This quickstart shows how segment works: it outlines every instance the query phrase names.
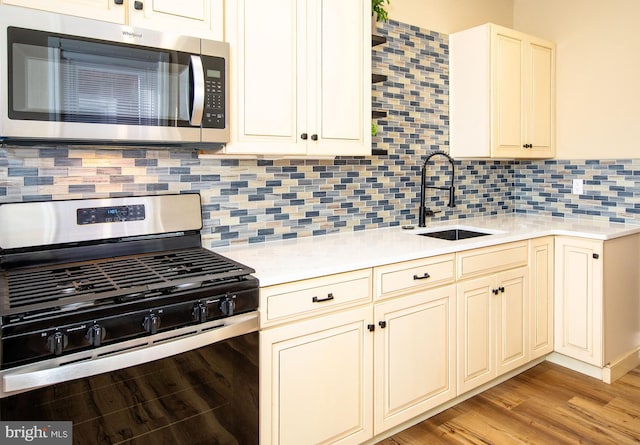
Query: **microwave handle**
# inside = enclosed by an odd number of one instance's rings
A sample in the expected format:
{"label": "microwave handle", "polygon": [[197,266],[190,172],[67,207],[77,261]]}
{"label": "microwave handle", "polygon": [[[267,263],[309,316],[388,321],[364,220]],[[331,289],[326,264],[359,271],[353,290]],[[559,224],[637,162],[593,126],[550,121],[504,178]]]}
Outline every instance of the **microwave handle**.
{"label": "microwave handle", "polygon": [[193,126],[200,126],[202,122],[202,118],[204,109],[205,87],[204,73],[202,61],[201,57],[197,55],[190,55],[190,70],[192,77],[192,88],[193,88],[191,96],[192,98],[190,118],[190,124]]}

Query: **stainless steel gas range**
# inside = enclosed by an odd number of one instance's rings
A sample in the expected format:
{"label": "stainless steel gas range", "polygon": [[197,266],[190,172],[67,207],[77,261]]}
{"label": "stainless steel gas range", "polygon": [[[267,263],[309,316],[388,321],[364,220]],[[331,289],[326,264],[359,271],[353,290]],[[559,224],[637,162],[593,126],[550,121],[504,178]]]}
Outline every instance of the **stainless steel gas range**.
{"label": "stainless steel gas range", "polygon": [[[199,194],[185,194],[41,202],[11,203],[0,205],[0,375],[2,380],[0,420],[73,421],[74,443],[89,443],[99,431],[102,443],[215,443],[222,438],[233,438],[239,443],[257,443],[258,405],[258,351],[257,328],[258,284],[252,269],[201,247],[202,218]],[[117,402],[103,400],[105,388]],[[150,416],[140,418],[141,410]]]}

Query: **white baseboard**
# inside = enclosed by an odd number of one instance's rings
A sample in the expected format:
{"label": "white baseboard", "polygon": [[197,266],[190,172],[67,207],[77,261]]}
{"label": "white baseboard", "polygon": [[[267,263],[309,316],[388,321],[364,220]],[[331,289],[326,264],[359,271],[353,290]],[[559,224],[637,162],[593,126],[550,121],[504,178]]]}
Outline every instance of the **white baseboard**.
{"label": "white baseboard", "polygon": [[553,352],[546,357],[546,360],[564,367],[600,380],[603,380],[603,369],[598,367],[567,356],[556,352]]}
{"label": "white baseboard", "polygon": [[631,352],[625,356],[613,363],[608,364],[603,370],[603,381],[610,384],[638,366],[640,365],[640,346],[636,350]]}

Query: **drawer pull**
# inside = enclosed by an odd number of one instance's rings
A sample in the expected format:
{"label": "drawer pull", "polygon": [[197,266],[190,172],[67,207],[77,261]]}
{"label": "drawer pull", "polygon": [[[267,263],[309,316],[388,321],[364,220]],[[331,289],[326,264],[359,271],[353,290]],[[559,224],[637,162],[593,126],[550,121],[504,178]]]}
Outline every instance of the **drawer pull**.
{"label": "drawer pull", "polygon": [[413,278],[415,280],[419,280],[426,279],[430,278],[430,276],[426,271],[422,276],[414,275]]}
{"label": "drawer pull", "polygon": [[323,298],[321,299],[316,296],[313,297],[312,300],[313,303],[318,303],[330,301],[334,299],[334,297],[332,293],[329,293],[326,298]]}

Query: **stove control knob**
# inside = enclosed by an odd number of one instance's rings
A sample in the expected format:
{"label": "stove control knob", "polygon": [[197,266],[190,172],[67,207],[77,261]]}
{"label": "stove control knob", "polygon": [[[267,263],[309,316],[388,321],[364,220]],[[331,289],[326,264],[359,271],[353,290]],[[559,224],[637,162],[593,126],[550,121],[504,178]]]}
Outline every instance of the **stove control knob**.
{"label": "stove control knob", "polygon": [[201,302],[194,304],[194,306],[192,312],[193,319],[195,322],[202,323],[207,321],[208,312],[208,308],[206,304]]}
{"label": "stove control knob", "polygon": [[234,315],[235,309],[236,304],[235,303],[236,295],[228,295],[220,299],[219,306],[220,311],[226,316],[230,316]]}
{"label": "stove control knob", "polygon": [[145,316],[144,320],[142,325],[145,331],[150,334],[156,334],[159,328],[161,320],[159,316],[152,313]]}
{"label": "stove control knob", "polygon": [[95,347],[101,346],[102,341],[105,337],[106,333],[105,329],[98,324],[93,324],[86,333],[86,337],[91,345]]}
{"label": "stove control knob", "polygon": [[68,336],[59,331],[57,331],[51,335],[47,339],[47,347],[49,352],[57,356],[62,354],[64,349],[68,343]]}

